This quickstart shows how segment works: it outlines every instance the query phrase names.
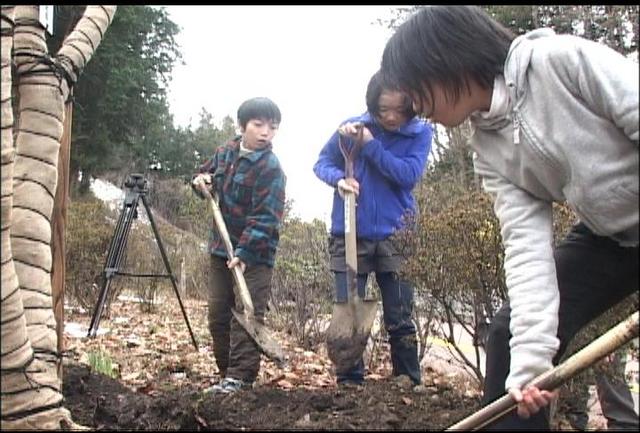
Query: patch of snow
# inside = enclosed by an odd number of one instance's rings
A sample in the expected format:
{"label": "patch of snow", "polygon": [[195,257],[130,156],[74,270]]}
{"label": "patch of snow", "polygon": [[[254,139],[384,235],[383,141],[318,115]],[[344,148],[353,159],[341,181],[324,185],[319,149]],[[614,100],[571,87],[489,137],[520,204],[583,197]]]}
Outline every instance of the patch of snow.
{"label": "patch of snow", "polygon": [[[66,322],[64,328],[64,332],[69,336],[75,338],[86,338],[88,331],[88,327],[79,323],[73,322]],[[110,328],[99,328],[96,332],[96,336],[106,334],[110,332]]]}
{"label": "patch of snow", "polygon": [[120,200],[124,199],[125,195],[124,191],[110,182],[106,181],[97,178],[92,180],[90,184],[90,188],[96,197],[104,201]]}
{"label": "patch of snow", "polygon": [[[103,201],[110,211],[119,213],[122,212],[123,204],[126,194],[124,190],[116,186],[112,183],[98,178],[91,179],[90,189],[97,198]],[[150,224],[144,206],[140,200],[138,203],[138,219],[145,224]]]}
{"label": "patch of snow", "polygon": [[111,211],[121,211],[122,203],[125,197],[125,192],[110,182],[95,178],[91,180],[90,185],[91,190],[96,197],[104,202]]}
{"label": "patch of snow", "polygon": [[[148,303],[149,301],[150,300],[146,300],[139,296],[132,296],[120,294],[117,299],[120,301],[124,302],[141,303]],[[161,304],[165,301],[162,298],[158,297],[154,297],[154,304]]]}

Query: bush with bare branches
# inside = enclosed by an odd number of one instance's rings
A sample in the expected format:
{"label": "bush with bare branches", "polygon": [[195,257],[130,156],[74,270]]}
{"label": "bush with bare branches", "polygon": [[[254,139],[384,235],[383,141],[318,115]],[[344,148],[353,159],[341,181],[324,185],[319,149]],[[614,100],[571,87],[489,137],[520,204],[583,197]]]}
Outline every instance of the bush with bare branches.
{"label": "bush with bare branches", "polygon": [[324,331],[328,323],[333,296],[333,283],[332,274],[328,268],[329,259],[327,241],[328,237],[325,224],[317,219],[312,223],[307,223],[294,218],[285,220],[281,235],[273,278],[272,305],[275,312],[272,316],[276,326],[293,336],[298,344],[306,348],[313,348],[324,339]]}

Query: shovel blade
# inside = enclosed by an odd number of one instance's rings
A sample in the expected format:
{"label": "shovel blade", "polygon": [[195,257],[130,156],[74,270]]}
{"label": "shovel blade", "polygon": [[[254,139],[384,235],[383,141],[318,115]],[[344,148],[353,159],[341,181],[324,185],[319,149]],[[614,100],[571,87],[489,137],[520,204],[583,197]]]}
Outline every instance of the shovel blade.
{"label": "shovel blade", "polygon": [[327,347],[328,355],[335,367],[337,372],[346,372],[360,360],[365,350],[377,310],[377,302],[373,300],[363,300],[357,299],[348,303],[334,303],[331,320],[327,333]]}
{"label": "shovel blade", "polygon": [[268,328],[263,324],[257,321],[254,317],[250,317],[233,309],[231,310],[236,319],[258,346],[261,351],[279,366],[283,366],[285,362],[285,358],[284,353],[281,347],[270,333]]}

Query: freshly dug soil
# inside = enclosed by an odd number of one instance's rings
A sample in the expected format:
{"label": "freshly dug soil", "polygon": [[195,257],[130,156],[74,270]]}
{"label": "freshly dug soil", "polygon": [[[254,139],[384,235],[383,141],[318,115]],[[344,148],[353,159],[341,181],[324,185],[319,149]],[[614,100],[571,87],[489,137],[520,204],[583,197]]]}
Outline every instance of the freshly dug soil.
{"label": "freshly dug soil", "polygon": [[331,387],[311,389],[300,387],[289,389],[266,385],[228,395],[204,393],[199,387],[186,385],[175,387],[167,387],[152,395],[134,391],[108,376],[90,371],[85,365],[71,362],[65,366],[63,387],[66,405],[77,423],[99,430],[344,430],[442,430],[469,415],[479,408],[478,397],[467,397],[447,385],[444,381],[416,387],[405,376],[366,381],[363,387]]}

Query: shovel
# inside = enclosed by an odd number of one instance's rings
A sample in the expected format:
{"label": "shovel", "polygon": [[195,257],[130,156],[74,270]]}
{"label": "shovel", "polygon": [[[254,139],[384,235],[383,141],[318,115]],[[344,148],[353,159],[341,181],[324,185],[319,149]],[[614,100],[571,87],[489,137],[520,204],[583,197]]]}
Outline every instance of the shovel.
{"label": "shovel", "polygon": [[[575,375],[594,364],[601,359],[610,354],[639,335],[639,313],[635,312],[617,325],[554,368],[536,377],[531,383],[542,390],[552,390],[558,387]],[[458,430],[465,431],[476,430],[499,418],[514,409],[517,404],[510,394],[506,394],[468,417],[448,428],[448,431]]]}
{"label": "shovel", "polygon": [[[346,191],[344,197],[346,275],[347,279],[348,303],[334,303],[331,320],[327,332],[327,347],[328,355],[338,372],[346,371],[353,367],[361,358],[366,346],[377,310],[377,302],[373,300],[364,300],[359,297],[357,287],[358,282],[357,263],[355,193]],[[339,135],[339,146],[345,158],[345,174],[347,178],[353,177],[353,161],[361,140],[361,128],[358,140],[349,153],[345,149]]]}
{"label": "shovel", "polygon": [[[239,266],[235,266],[231,269],[235,283],[234,290],[237,297],[241,300],[243,307],[243,313],[238,312],[235,308],[232,308],[232,313],[236,319],[256,343],[261,351],[280,366],[284,363],[285,359],[283,350],[270,333],[265,325],[257,321],[254,315],[254,308],[251,297],[242,272]],[[214,216],[215,225],[223,241],[229,260],[233,259],[233,248],[228,231],[216,199],[209,191],[204,183],[200,182],[196,185],[210,203]]]}

